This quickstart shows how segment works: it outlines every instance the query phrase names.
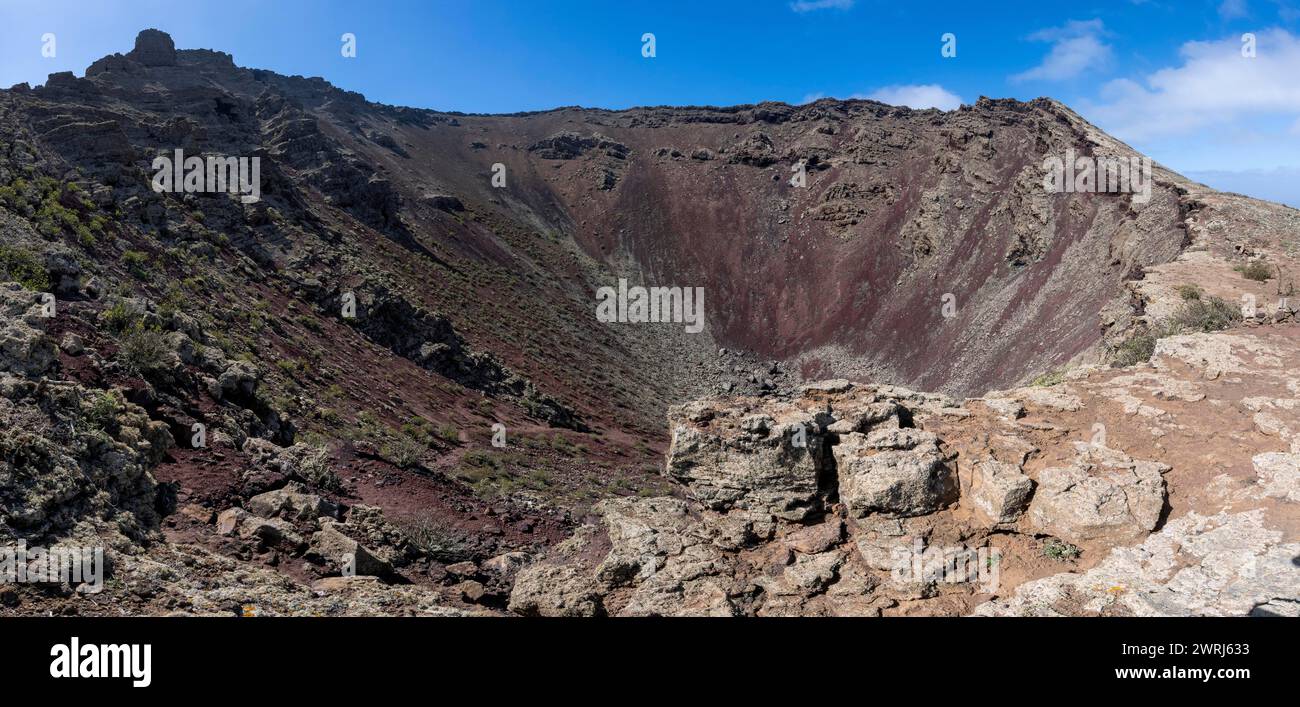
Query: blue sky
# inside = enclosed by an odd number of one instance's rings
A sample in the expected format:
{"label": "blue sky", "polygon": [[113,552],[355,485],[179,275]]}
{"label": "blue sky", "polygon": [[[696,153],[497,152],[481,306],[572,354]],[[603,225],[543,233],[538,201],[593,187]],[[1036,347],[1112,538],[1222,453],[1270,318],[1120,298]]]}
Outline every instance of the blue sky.
{"label": "blue sky", "polygon": [[[901,2],[897,0],[612,0],[601,2],[506,0],[337,2],[328,0],[129,1],[0,0],[0,86],[43,82],[50,72],[83,69],[101,55],[129,50],[136,31],[149,26],[169,31],[180,48],[212,48],[230,52],[240,65],[323,78],[386,103],[471,112],[509,112],[575,105],[610,108],[664,104],[732,104],[774,100],[796,103],[822,96],[876,98],[902,104],[948,108],[980,97],[1056,97],[1116,136],[1177,170],[1216,186],[1300,205],[1300,0],[1097,0],[1093,4],[1012,0],[985,2]],[[357,57],[341,57],[340,36],[347,31],[357,36]],[[956,36],[956,57],[940,56],[945,32]],[[1242,57],[1242,34],[1256,35],[1256,56]],[[654,33],[656,57],[643,58],[641,36]],[[42,57],[42,35],[55,34],[55,57]]]}

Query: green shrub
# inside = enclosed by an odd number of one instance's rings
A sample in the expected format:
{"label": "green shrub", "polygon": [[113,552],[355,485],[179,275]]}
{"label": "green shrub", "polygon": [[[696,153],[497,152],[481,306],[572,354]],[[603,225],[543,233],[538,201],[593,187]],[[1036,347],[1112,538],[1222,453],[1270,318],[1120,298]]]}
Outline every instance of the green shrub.
{"label": "green shrub", "polygon": [[1208,296],[1183,302],[1169,319],[1164,322],[1165,336],[1186,332],[1209,332],[1222,330],[1243,319],[1241,311],[1217,296]]}
{"label": "green shrub", "polygon": [[121,258],[122,262],[127,268],[130,273],[138,278],[146,278],[149,274],[149,255],[143,251],[129,250],[124,252]]}
{"label": "green shrub", "polygon": [[147,327],[137,323],[119,338],[119,357],[129,371],[145,377],[165,369],[170,359],[171,349],[165,333],[157,327]]}
{"label": "green shrub", "polygon": [[1118,346],[1114,353],[1111,364],[1115,367],[1125,367],[1147,362],[1154,352],[1157,339],[1156,335],[1149,331],[1143,330],[1135,333],[1130,336]]}
{"label": "green shrub", "polygon": [[1043,544],[1042,553],[1045,557],[1060,561],[1075,561],[1081,554],[1081,549],[1076,546],[1064,541],[1059,540],[1055,538],[1050,538]]}
{"label": "green shrub", "polygon": [[1267,260],[1263,258],[1259,258],[1246,263],[1235,266],[1234,270],[1246,278],[1255,281],[1264,282],[1270,279],[1273,275],[1273,271]]}
{"label": "green shrub", "polygon": [[303,457],[300,466],[300,470],[304,478],[310,483],[318,488],[331,491],[339,491],[342,487],[342,483],[340,478],[330,465],[330,458],[329,451],[324,448],[317,448]]}
{"label": "green shrub", "polygon": [[1064,381],[1064,371],[1054,371],[1039,376],[1032,380],[1030,385],[1036,387],[1045,387],[1055,385]]}
{"label": "green shrub", "polygon": [[428,516],[400,519],[395,524],[398,529],[415,548],[441,562],[455,562],[470,558],[472,554],[471,548],[472,544],[468,538],[453,528],[449,529],[443,527]]}
{"label": "green shrub", "polygon": [[0,279],[17,282],[27,289],[40,292],[48,291],[51,286],[48,270],[37,255],[28,250],[15,247],[0,245]]}
{"label": "green shrub", "polygon": [[385,443],[381,448],[381,454],[388,460],[400,468],[407,469],[418,465],[428,450],[428,446],[405,434],[401,434]]}
{"label": "green shrub", "polygon": [[112,332],[119,333],[124,332],[136,324],[136,316],[128,309],[123,301],[119,300],[105,310],[102,316],[107,326]]}
{"label": "green shrub", "polygon": [[121,404],[119,397],[112,392],[106,391],[95,396],[88,406],[83,409],[82,417],[91,428],[111,432],[116,423],[118,411]]}
{"label": "green shrub", "polygon": [[1157,341],[1161,338],[1184,333],[1205,333],[1222,330],[1242,320],[1243,316],[1238,309],[1221,298],[1214,296],[1206,296],[1202,293],[1192,299],[1185,299],[1170,317],[1156,323],[1154,328],[1138,330],[1116,348],[1111,363],[1112,367],[1125,367],[1149,361],[1154,352]]}
{"label": "green shrub", "polygon": [[1177,286],[1176,290],[1183,301],[1199,300],[1203,296],[1203,291],[1198,285],[1192,284],[1185,284]]}
{"label": "green shrub", "polygon": [[439,427],[437,431],[437,437],[449,444],[457,444],[459,441],[459,430],[453,425],[447,424]]}
{"label": "green shrub", "polygon": [[459,464],[455,470],[454,475],[472,484],[478,484],[492,479],[502,474],[504,466],[497,456],[482,450],[471,450],[462,456]]}
{"label": "green shrub", "polygon": [[571,442],[561,434],[557,433],[552,437],[550,442],[552,449],[568,456],[574,456],[582,453],[583,449]]}

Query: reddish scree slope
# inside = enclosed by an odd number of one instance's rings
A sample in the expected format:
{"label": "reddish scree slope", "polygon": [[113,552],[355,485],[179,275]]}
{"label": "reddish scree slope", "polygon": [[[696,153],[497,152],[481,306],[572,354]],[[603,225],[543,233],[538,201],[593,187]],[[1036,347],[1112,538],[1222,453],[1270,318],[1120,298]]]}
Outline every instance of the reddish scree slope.
{"label": "reddish scree slope", "polygon": [[[801,360],[807,374],[867,376],[921,388],[975,394],[1060,365],[1099,341],[1099,313],[1141,267],[1173,259],[1186,242],[1184,194],[1161,169],[1150,200],[1143,204],[1126,194],[1047,194],[1041,185],[1043,157],[1073,148],[1084,154],[1114,154],[1086,138],[1090,126],[1057,102],[982,101],[954,112],[916,111],[873,103],[825,101],[798,107],[775,104],[729,108],[650,108],[613,112],[573,109],[514,116],[457,116],[455,124],[423,129],[390,123],[377,126],[404,147],[411,157],[380,156],[401,182],[424,180],[520,222],[536,218],[572,239],[589,255],[647,285],[704,286],[711,332],[719,345],[747,349],[766,357]],[[505,164],[509,183],[504,191],[489,188],[490,164]],[[789,184],[793,164],[809,164],[805,189]],[[945,320],[940,303],[946,293],[954,294],[959,316]]]}

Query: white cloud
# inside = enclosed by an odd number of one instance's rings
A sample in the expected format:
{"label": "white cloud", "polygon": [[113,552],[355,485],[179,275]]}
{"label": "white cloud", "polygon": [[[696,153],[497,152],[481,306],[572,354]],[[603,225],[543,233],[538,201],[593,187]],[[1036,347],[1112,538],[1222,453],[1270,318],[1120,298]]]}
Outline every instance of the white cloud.
{"label": "white cloud", "polygon": [[1227,20],[1247,17],[1249,14],[1245,0],[1223,0],[1218,9],[1218,13],[1222,19]]}
{"label": "white cloud", "polygon": [[1231,126],[1239,122],[1253,122],[1269,118],[1289,123],[1300,116],[1300,39],[1279,28],[1258,34],[1257,57],[1242,57],[1240,36],[1212,42],[1188,42],[1180,48],[1181,65],[1162,69],[1136,80],[1126,79],[1112,81],[1103,86],[1099,102],[1081,102],[1080,107],[1088,117],[1121,139],[1141,140],[1189,133],[1212,126]]}
{"label": "white cloud", "polygon": [[791,9],[799,13],[803,13],[817,10],[828,9],[835,9],[846,10],[851,8],[854,4],[855,0],[798,0],[790,4]]}
{"label": "white cloud", "polygon": [[1112,58],[1112,48],[1102,40],[1105,30],[1101,19],[1085,21],[1070,21],[1061,27],[1041,30],[1029,36],[1032,41],[1051,42],[1052,46],[1048,54],[1038,66],[1010,77],[1012,81],[1044,80],[1057,81],[1075,77],[1087,70],[1098,68],[1107,64]]}
{"label": "white cloud", "polygon": [[869,94],[856,94],[850,98],[865,98],[896,106],[906,106],[914,109],[935,108],[946,111],[961,107],[962,101],[960,97],[948,91],[938,84],[891,85],[883,87]]}

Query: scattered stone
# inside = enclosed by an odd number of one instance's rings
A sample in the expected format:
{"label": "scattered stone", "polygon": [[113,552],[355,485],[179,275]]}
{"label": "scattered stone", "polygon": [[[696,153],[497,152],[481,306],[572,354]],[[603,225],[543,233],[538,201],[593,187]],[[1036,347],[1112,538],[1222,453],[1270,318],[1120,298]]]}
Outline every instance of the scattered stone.
{"label": "scattered stone", "polygon": [[67,354],[71,356],[80,356],[85,350],[84,343],[81,337],[74,333],[69,332],[63,338],[60,343],[60,348]]}
{"label": "scattered stone", "polygon": [[1033,483],[1029,477],[1023,474],[1017,466],[1002,462],[987,460],[975,464],[975,470],[971,492],[973,504],[986,521],[993,525],[1013,522],[1018,519],[1028,504],[1033,487]]}
{"label": "scattered stone", "polygon": [[354,573],[359,575],[386,576],[393,574],[393,568],[374,553],[339,530],[334,523],[325,523],[321,530],[312,536],[306,556],[323,564],[329,571],[343,573]]}

